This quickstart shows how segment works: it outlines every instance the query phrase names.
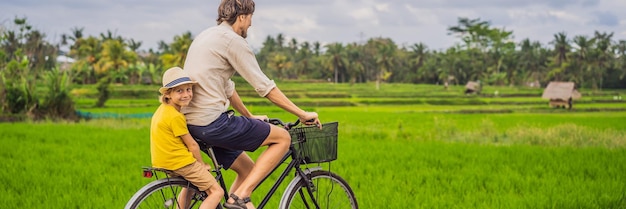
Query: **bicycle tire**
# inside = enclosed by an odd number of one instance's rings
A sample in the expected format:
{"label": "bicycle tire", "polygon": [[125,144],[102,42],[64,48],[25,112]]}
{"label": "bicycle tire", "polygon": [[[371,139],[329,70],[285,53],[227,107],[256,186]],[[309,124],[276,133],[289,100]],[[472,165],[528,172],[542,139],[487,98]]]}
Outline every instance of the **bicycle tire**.
{"label": "bicycle tire", "polygon": [[[187,188],[194,193],[190,200],[189,209],[193,208],[197,208],[201,205],[202,199],[201,194],[196,187],[184,179],[180,178],[170,178],[168,179],[162,179],[154,181],[146,185],[133,195],[125,207],[125,209],[170,208],[177,208],[178,201],[177,198],[183,188]],[[221,205],[218,205],[217,209],[222,209]]]}
{"label": "bicycle tire", "polygon": [[[318,170],[307,174],[315,186],[315,191],[313,191],[313,195],[322,209],[327,209],[331,208],[336,209],[358,209],[358,204],[355,196],[349,184],[342,178],[338,175],[328,171]],[[306,187],[306,182],[301,178],[293,187],[289,188],[288,195],[282,198],[279,208],[288,209],[311,208],[315,208]]]}

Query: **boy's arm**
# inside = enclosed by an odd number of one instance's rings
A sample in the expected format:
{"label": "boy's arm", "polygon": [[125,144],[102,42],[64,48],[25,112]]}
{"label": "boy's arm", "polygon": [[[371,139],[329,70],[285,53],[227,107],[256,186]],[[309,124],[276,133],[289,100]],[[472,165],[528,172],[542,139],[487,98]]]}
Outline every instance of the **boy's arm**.
{"label": "boy's arm", "polygon": [[197,143],[190,134],[184,134],[186,135],[182,135],[181,138],[188,149],[192,154],[197,161],[202,163],[208,166],[208,164],[204,163],[204,162],[200,153],[200,149],[198,144]]}

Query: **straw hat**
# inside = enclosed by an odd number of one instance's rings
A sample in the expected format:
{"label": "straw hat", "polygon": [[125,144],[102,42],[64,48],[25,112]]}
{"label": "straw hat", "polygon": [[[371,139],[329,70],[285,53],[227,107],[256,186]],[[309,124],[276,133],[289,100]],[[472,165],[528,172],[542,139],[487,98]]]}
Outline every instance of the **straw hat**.
{"label": "straw hat", "polygon": [[173,88],[180,85],[192,83],[193,84],[197,83],[196,81],[192,81],[188,75],[179,67],[172,67],[165,72],[162,79],[163,87],[160,88],[159,91],[161,94],[165,94],[165,93],[168,89]]}

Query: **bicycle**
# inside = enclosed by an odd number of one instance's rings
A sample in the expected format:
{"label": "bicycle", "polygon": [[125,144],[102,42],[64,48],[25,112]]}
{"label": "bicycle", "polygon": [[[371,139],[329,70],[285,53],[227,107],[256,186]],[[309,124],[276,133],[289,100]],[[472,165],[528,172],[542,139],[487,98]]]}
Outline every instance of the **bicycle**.
{"label": "bicycle", "polygon": [[[292,143],[287,153],[270,173],[274,173],[280,166],[291,159],[276,181],[257,207],[261,209],[265,207],[278,188],[292,171],[295,171],[295,175],[286,188],[280,200],[279,208],[283,209],[312,208],[339,209],[343,208],[358,209],[358,204],[352,189],[344,179],[331,171],[322,169],[320,163],[329,163],[337,159],[337,122],[326,123],[321,130],[315,126],[297,126],[300,121],[284,123],[279,119],[271,119],[266,122],[284,127],[292,137]],[[144,177],[157,179],[144,186],[134,194],[126,205],[124,209],[159,208],[197,208],[206,197],[206,193],[198,191],[197,187],[181,177],[171,177],[168,170],[149,167],[143,167],[143,173]],[[208,146],[199,140],[197,140],[203,152],[207,154],[214,164],[211,171],[220,185],[224,188],[224,197],[221,204],[216,208],[221,209],[223,204],[228,198],[228,192],[222,172],[222,167],[216,160],[212,147]],[[188,189],[187,206],[179,207],[179,195],[183,187]],[[314,164],[318,163],[316,167],[308,168],[307,164]],[[269,174],[258,184],[261,185],[267,179]],[[159,173],[164,173],[166,178],[160,178]]]}

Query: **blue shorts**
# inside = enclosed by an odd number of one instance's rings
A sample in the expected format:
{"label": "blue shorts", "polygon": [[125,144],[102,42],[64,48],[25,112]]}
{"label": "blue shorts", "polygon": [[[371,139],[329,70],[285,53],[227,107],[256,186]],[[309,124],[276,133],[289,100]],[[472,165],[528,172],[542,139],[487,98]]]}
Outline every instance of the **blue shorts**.
{"label": "blue shorts", "polygon": [[235,116],[231,110],[221,114],[213,123],[206,126],[200,126],[188,125],[189,132],[195,139],[203,142],[208,146],[212,147],[218,162],[227,170],[235,160],[244,150],[252,152],[259,148],[269,135],[271,128],[269,124],[260,120],[248,118],[244,116]]}

